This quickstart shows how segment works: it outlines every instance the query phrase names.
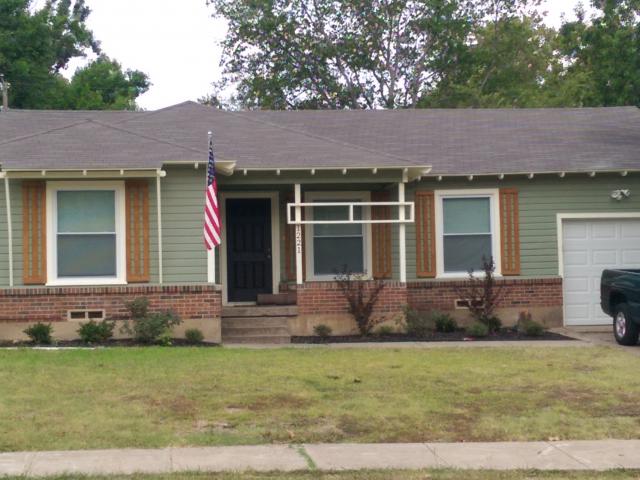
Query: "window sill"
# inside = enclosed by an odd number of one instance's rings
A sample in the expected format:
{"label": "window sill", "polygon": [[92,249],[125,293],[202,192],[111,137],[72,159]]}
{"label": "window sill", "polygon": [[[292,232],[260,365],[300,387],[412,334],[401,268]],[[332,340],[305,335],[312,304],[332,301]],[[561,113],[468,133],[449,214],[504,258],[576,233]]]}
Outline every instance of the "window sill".
{"label": "window sill", "polygon": [[[466,280],[470,278],[468,272],[464,273],[445,273],[439,274],[434,278],[437,280]],[[474,278],[482,278],[482,273],[484,272],[480,271],[474,271]],[[494,278],[502,278],[501,273],[497,272],[493,273]]]}
{"label": "window sill", "polygon": [[75,278],[66,280],[59,279],[46,283],[46,286],[65,286],[69,287],[78,286],[93,286],[116,285],[127,285],[126,281],[119,279],[111,279],[89,278]]}

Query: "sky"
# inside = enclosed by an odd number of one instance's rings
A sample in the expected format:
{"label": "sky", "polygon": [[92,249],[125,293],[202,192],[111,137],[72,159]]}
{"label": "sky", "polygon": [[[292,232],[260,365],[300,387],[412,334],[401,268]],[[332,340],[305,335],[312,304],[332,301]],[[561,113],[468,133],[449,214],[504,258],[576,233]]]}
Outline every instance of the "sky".
{"label": "sky", "polygon": [[[103,51],[112,58],[116,59],[126,68],[141,70],[149,75],[152,83],[150,90],[138,98],[138,105],[144,109],[153,110],[189,100],[195,100],[212,91],[211,84],[221,78],[220,56],[221,50],[219,43],[226,34],[225,20],[212,18],[212,8],[207,6],[205,0],[158,1],[148,0],[85,0],[92,11],[87,23],[101,43]],[[546,23],[558,27],[563,13],[569,18],[573,18],[573,10],[579,0],[545,0],[540,11],[547,11]],[[70,76],[77,67],[87,61],[79,58],[70,64],[64,75]]]}

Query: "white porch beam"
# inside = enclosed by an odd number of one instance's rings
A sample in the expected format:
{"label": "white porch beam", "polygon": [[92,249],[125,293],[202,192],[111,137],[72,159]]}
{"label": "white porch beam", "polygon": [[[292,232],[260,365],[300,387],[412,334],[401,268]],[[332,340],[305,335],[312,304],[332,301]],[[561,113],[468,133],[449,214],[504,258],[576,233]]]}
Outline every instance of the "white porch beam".
{"label": "white porch beam", "polygon": [[[407,282],[406,267],[406,226],[403,222],[405,219],[405,207],[401,205],[399,212],[399,218],[400,222],[399,227],[399,262],[400,282]],[[405,202],[405,183],[398,183],[398,202]]]}
{"label": "white porch beam", "polygon": [[[296,283],[299,285],[303,284],[303,273],[302,230],[302,226],[300,223],[296,223],[295,230],[295,239],[296,261]],[[301,185],[297,182],[294,187],[294,199],[297,204],[302,203],[301,190]],[[295,218],[296,222],[300,222],[302,219],[302,212],[300,206],[295,206]]]}
{"label": "white porch beam", "polygon": [[7,225],[8,245],[8,257],[9,279],[9,286],[14,287],[13,261],[13,240],[11,203],[10,198],[10,192],[9,179],[5,174],[4,181],[6,204]]}
{"label": "white porch beam", "polygon": [[156,201],[157,207],[157,224],[158,246],[158,283],[163,285],[163,257],[162,234],[162,218],[161,195],[161,179],[164,175],[161,173],[166,173],[158,169],[156,179],[156,193],[157,197]]}

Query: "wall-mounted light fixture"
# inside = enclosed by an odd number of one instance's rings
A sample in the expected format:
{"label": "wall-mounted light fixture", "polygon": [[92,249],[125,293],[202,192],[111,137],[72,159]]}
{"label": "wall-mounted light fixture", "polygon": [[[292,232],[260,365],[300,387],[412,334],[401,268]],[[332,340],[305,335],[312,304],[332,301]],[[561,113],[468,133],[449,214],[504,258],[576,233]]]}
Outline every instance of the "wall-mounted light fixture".
{"label": "wall-mounted light fixture", "polygon": [[626,198],[630,197],[631,193],[630,190],[626,189],[619,189],[617,190],[613,190],[610,195],[611,198],[617,201],[620,201]]}

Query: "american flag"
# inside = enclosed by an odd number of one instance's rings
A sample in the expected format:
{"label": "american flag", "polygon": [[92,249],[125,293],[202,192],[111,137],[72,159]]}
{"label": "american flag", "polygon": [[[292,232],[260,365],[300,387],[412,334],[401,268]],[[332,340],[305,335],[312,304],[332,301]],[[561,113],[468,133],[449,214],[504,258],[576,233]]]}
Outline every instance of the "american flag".
{"label": "american flag", "polygon": [[204,233],[205,246],[207,250],[211,250],[216,246],[221,244],[220,235],[221,231],[219,209],[217,195],[217,180],[215,174],[215,161],[214,157],[212,136],[209,134],[209,147],[207,177],[207,184],[205,198]]}

